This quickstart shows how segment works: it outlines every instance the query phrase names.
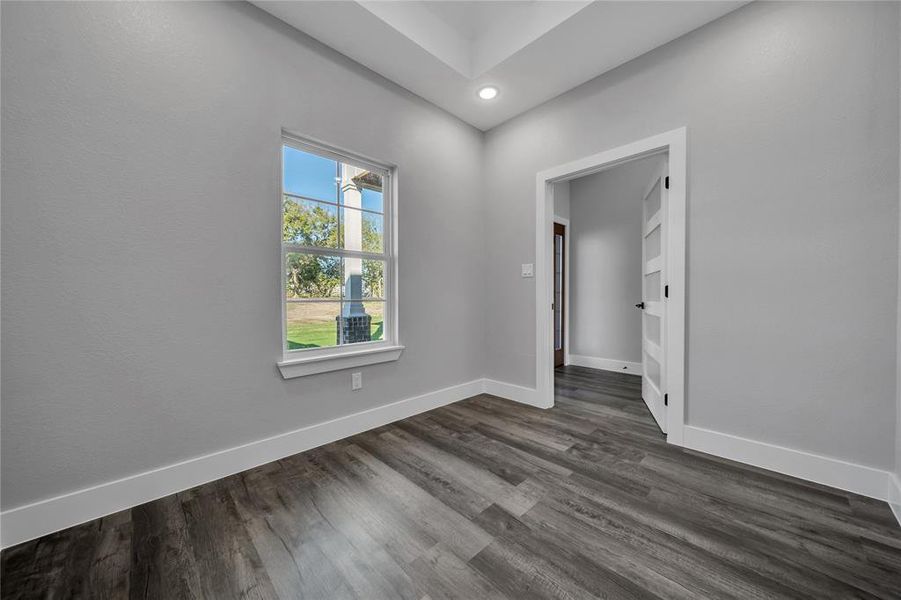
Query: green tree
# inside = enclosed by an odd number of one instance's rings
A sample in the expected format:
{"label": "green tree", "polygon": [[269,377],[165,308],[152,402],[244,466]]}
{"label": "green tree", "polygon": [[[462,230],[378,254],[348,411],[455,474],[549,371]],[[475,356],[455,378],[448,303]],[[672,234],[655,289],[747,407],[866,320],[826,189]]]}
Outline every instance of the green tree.
{"label": "green tree", "polygon": [[295,253],[289,253],[286,257],[286,292],[289,297],[308,298],[327,298],[337,296],[341,277],[341,267],[339,258]]}
{"label": "green tree", "polygon": [[[341,274],[341,267],[339,258],[296,253],[289,253],[286,257],[286,294],[290,297],[323,298],[337,295]],[[283,240],[287,242],[316,247],[329,247],[334,248],[338,246],[338,226],[336,213],[323,206],[308,202],[302,204],[286,197],[284,201],[284,219]]]}
{"label": "green tree", "polygon": [[[287,195],[284,200],[283,237],[284,242],[307,246],[326,248],[336,248],[340,246],[339,239],[342,229],[338,225],[337,212],[315,202],[299,202]],[[286,293],[288,297],[309,298],[324,298],[338,296],[341,282],[341,262],[339,258],[297,253],[289,253],[286,257]],[[371,297],[384,297],[384,281],[383,262],[365,259],[363,267],[364,288]],[[362,220],[362,243],[364,251],[378,253],[383,252],[383,237],[379,221],[367,215]]]}
{"label": "green tree", "polygon": [[338,223],[336,211],[323,205],[307,201],[302,204],[288,197],[284,201],[284,223],[283,238],[285,242],[317,247],[327,247],[334,248],[338,247]]}
{"label": "green tree", "polygon": [[[363,275],[364,290],[368,291],[369,296],[374,297],[384,297],[384,291],[383,287],[384,281],[383,265],[382,261],[366,260],[363,263]],[[383,252],[383,236],[374,219],[365,217],[362,221],[362,230],[363,249],[368,252],[379,253]]]}
{"label": "green tree", "polygon": [[364,292],[370,297],[384,298],[384,294],[383,283],[384,283],[383,264],[381,261],[363,260],[363,278]]}

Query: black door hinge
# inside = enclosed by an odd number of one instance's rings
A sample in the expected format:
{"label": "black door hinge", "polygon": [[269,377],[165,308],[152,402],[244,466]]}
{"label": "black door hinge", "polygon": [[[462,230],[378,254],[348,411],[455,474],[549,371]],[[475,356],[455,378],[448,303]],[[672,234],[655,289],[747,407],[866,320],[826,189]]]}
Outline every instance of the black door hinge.
{"label": "black door hinge", "polygon": [[667,406],[668,406],[668,394],[664,394],[664,405]]}
{"label": "black door hinge", "polygon": [[667,298],[668,298],[668,285],[665,285],[664,288],[664,297]]}
{"label": "black door hinge", "polygon": [[670,186],[669,181],[669,176],[666,176],[665,179],[665,189],[669,189]]}

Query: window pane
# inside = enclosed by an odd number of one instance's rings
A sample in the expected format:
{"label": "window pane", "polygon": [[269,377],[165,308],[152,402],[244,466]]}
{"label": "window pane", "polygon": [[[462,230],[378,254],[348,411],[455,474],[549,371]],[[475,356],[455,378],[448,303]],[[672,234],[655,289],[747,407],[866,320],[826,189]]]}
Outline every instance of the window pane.
{"label": "window pane", "polygon": [[353,258],[345,258],[343,266],[343,296],[345,300],[385,299],[385,284],[384,280],[385,266],[385,261]]}
{"label": "window pane", "polygon": [[372,341],[384,340],[384,303],[370,301],[366,302],[354,301],[345,301],[342,306],[343,343],[349,344]]}
{"label": "window pane", "polygon": [[363,250],[367,252],[380,253],[384,252],[383,216],[364,212],[362,221],[363,231],[362,235],[363,243]]}
{"label": "window pane", "polygon": [[362,208],[368,210],[382,213],[384,212],[383,203],[383,193],[381,190],[377,191],[373,189],[364,188],[362,192]]}
{"label": "window pane", "polygon": [[283,188],[284,192],[337,203],[338,184],[340,180],[338,166],[336,161],[322,157],[287,146],[283,146]]}
{"label": "window pane", "polygon": [[341,306],[340,302],[312,302],[294,301],[288,300],[286,304],[287,332],[287,350],[335,346],[338,345],[339,321]]}
{"label": "window pane", "polygon": [[360,208],[383,213],[383,179],[381,175],[365,169],[341,163],[341,186],[340,203],[349,207]]}
{"label": "window pane", "polygon": [[341,258],[332,256],[321,256],[298,253],[287,253],[285,259],[285,299],[301,298],[306,299],[340,299],[341,279]]}
{"label": "window pane", "polygon": [[297,199],[286,195],[284,200],[283,241],[296,244],[315,247],[338,248],[338,207],[314,201]]}
{"label": "window pane", "polygon": [[385,334],[384,330],[385,322],[385,302],[363,302],[366,313],[371,316],[371,322],[370,326],[371,332],[371,341],[380,341],[385,339]]}
{"label": "window pane", "polygon": [[350,208],[341,208],[341,247],[348,250],[360,250],[373,253],[380,253],[384,252],[383,227],[383,216],[381,215]]}

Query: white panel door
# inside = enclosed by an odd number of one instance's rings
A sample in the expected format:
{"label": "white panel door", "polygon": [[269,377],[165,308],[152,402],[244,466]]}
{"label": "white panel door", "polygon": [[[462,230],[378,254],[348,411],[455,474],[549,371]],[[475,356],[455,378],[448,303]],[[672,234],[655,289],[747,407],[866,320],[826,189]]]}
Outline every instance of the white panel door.
{"label": "white panel door", "polygon": [[661,430],[666,434],[665,375],[666,363],[664,354],[665,342],[664,337],[666,329],[665,324],[666,248],[667,164],[661,170],[650,183],[647,193],[643,196],[642,287],[642,301],[638,306],[642,311],[642,397]]}

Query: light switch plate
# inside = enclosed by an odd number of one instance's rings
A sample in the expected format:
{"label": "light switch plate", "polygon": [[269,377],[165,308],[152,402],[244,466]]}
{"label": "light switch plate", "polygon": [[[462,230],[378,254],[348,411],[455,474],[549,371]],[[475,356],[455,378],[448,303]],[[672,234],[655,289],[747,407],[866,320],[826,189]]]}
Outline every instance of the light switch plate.
{"label": "light switch plate", "polygon": [[360,390],[362,387],[362,372],[353,372],[352,375],[352,390]]}
{"label": "light switch plate", "polygon": [[533,264],[529,263],[526,264],[522,264],[521,273],[523,278],[528,278],[534,276],[534,269]]}

